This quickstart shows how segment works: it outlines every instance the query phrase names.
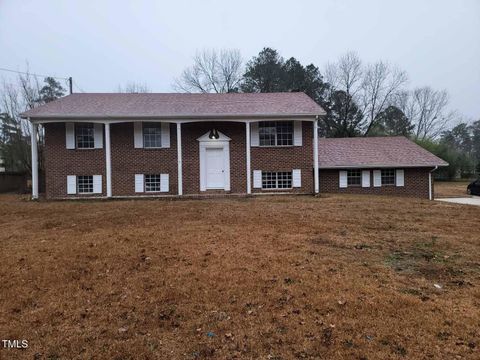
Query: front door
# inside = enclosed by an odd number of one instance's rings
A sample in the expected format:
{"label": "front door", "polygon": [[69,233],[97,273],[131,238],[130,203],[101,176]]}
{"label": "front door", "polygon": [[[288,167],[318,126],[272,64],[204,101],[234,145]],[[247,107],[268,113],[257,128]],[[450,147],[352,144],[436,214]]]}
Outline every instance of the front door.
{"label": "front door", "polygon": [[224,152],[223,148],[206,148],[205,161],[206,159],[206,189],[224,189],[225,185],[225,180],[224,171],[225,173],[224,164]]}

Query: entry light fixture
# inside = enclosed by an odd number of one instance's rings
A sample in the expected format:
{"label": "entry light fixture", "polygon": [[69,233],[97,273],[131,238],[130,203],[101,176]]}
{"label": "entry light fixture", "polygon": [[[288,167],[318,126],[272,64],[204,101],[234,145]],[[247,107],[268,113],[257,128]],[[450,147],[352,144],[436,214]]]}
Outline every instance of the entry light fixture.
{"label": "entry light fixture", "polygon": [[209,138],[212,139],[219,139],[219,135],[217,130],[216,129],[212,129],[209,134]]}

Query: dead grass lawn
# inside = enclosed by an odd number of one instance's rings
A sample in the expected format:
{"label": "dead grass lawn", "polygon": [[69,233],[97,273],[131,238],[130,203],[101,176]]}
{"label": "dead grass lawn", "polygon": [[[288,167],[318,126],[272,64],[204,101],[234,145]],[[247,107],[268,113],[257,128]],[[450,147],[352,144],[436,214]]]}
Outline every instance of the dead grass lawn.
{"label": "dead grass lawn", "polygon": [[436,198],[447,197],[458,197],[467,196],[467,185],[471,182],[467,181],[448,182],[442,181],[436,181],[434,185],[435,196]]}
{"label": "dead grass lawn", "polygon": [[229,359],[326,359],[452,359],[456,357],[478,359],[480,343],[480,239],[478,227],[480,208],[420,200],[368,196],[282,197],[177,201],[31,202],[4,195],[0,200],[1,249],[0,338],[5,339],[29,339],[29,348],[25,350],[0,349],[0,359],[195,359],[200,358]]}

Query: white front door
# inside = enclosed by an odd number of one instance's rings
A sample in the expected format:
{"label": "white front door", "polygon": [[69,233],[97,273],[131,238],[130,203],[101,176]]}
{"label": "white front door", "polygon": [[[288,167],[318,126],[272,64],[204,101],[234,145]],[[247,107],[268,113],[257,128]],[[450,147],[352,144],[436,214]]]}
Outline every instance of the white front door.
{"label": "white front door", "polygon": [[206,159],[206,189],[224,189],[225,185],[224,152],[223,148],[206,148],[205,161]]}

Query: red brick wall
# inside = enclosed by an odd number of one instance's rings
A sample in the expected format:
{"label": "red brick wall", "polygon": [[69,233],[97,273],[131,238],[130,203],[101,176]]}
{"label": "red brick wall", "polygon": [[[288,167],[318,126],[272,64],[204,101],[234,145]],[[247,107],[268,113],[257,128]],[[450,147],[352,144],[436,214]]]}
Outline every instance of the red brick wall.
{"label": "red brick wall", "polygon": [[[251,147],[252,192],[256,193],[261,192],[284,192],[286,191],[300,193],[314,193],[313,164],[313,122],[303,122],[302,127],[302,142],[303,146],[279,147]],[[289,190],[282,189],[276,190],[264,190],[253,187],[253,170],[272,171],[290,171],[294,169],[301,169],[301,183],[302,187]]]}
{"label": "red brick wall", "polygon": [[[169,192],[155,195],[178,195],[177,172],[176,124],[170,124],[170,148],[158,149],[134,149],[134,138],[133,123],[111,124],[112,188],[112,196],[129,196],[136,195],[134,187],[135,174],[148,174],[169,173]],[[82,196],[106,196],[105,165],[105,149],[66,149],[64,123],[53,123],[45,125],[46,193],[48,198],[61,198],[80,195],[66,195],[67,175],[102,175],[103,194]],[[197,139],[214,128],[231,138],[230,145],[230,171],[231,193],[246,194],[246,147],[245,124],[232,122],[209,122],[207,123],[182,123],[183,190],[184,194],[200,194],[200,184],[199,145]],[[272,147],[251,147],[252,192],[261,192],[262,190],[253,188],[253,170],[276,171],[290,171],[294,169],[302,169],[302,187],[291,190],[278,190],[284,192],[313,193],[313,175],[312,122],[303,122],[303,147],[296,146],[280,148]]]}
{"label": "red brick wall", "polygon": [[320,193],[337,193],[360,194],[392,195],[397,196],[405,196],[425,198],[429,199],[429,172],[433,168],[404,168],[404,177],[405,183],[403,187],[391,186],[373,187],[373,169],[364,169],[366,170],[370,170],[370,188],[363,188],[360,186],[350,186],[346,188],[339,188],[339,170],[320,170]]}
{"label": "red brick wall", "polygon": [[156,193],[153,195],[174,195],[178,194],[177,159],[177,149],[176,124],[170,123],[170,148],[153,149],[137,148],[134,147],[134,134],[133,123],[111,124],[112,187],[112,196],[148,195],[148,193],[143,193],[139,194],[135,193],[135,174],[169,174],[169,192]]}
{"label": "red brick wall", "polygon": [[[104,149],[66,149],[65,123],[50,123],[45,125],[45,147],[44,151],[46,176],[45,180],[46,184],[46,197],[50,199],[55,198],[86,196],[87,197],[106,195],[105,174],[105,154]],[[102,182],[103,194],[85,195],[67,195],[67,175],[102,175]]]}

